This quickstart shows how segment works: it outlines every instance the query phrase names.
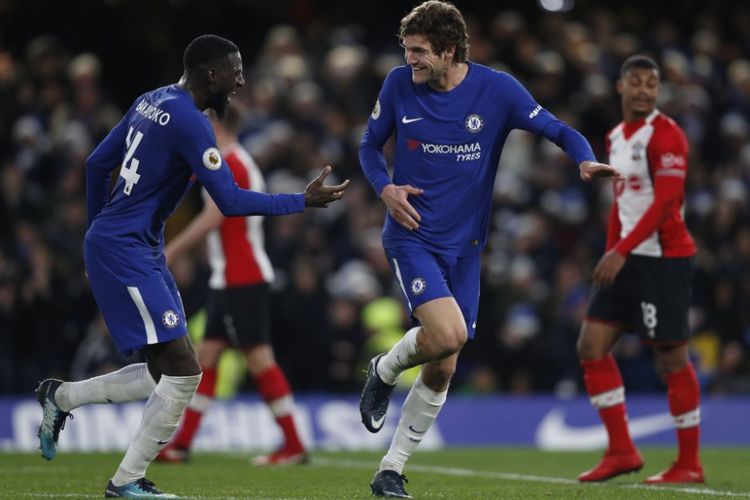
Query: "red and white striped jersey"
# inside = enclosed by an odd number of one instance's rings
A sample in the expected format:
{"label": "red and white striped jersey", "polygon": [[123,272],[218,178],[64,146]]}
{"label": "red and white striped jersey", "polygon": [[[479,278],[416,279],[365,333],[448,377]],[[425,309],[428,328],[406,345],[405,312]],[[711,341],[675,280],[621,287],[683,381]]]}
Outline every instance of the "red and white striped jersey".
{"label": "red and white striped jersey", "polygon": [[609,220],[607,250],[613,248],[623,255],[633,254],[656,257],[684,257],[694,255],[696,251],[695,244],[687,229],[683,218],[684,186],[687,171],[688,143],[683,131],[672,119],[655,110],[643,120],[629,123],[621,122],[608,134],[606,143],[609,156],[609,163],[620,170],[625,176],[625,181],[614,181],[615,198]]}
{"label": "red and white striped jersey", "polygon": [[[273,269],[264,247],[263,216],[238,217],[226,217],[218,228],[210,231],[207,237],[208,257],[212,272],[209,282],[210,289],[223,289],[229,287],[249,285],[273,281],[274,277]],[[234,143],[221,153],[230,168],[235,181],[239,187],[256,191],[265,191],[265,182],[259,169],[251,157],[241,145]],[[204,188],[203,192],[204,200],[208,195]]]}

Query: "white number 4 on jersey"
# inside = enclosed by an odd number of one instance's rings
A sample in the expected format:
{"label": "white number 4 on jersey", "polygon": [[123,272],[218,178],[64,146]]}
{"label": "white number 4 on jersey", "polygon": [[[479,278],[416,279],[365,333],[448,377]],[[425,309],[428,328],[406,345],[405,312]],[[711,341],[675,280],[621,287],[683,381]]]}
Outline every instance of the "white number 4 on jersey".
{"label": "white number 4 on jersey", "polygon": [[128,148],[120,171],[120,176],[123,177],[126,183],[123,191],[126,195],[130,195],[133,187],[139,180],[141,175],[137,173],[137,171],[139,164],[139,160],[133,157],[134,154],[143,137],[143,133],[139,131],[136,134],[134,139],[132,139],[133,127],[130,127],[126,140],[126,144]]}

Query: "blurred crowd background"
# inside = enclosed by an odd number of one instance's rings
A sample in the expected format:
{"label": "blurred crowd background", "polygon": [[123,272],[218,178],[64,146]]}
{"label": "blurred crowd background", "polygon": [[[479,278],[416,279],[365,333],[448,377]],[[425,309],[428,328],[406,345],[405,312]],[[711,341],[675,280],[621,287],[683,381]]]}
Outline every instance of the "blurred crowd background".
{"label": "blurred crowd background", "polygon": [[[29,393],[44,376],[79,379],[110,370],[130,361],[113,348],[87,285],[82,259],[82,241],[86,226],[84,159],[141,92],[179,80],[183,47],[196,35],[208,32],[227,36],[241,47],[247,84],[238,97],[247,109],[240,139],[263,170],[271,192],[301,191],[324,164],[334,165],[336,177],[353,180],[343,202],[301,215],[266,219],[267,249],[277,271],[273,305],[273,334],[276,353],[294,388],[298,391],[358,392],[367,360],[396,341],[410,323],[383,253],[379,235],[385,211],[362,175],[357,158],[358,143],[385,74],[404,59],[395,36],[400,18],[415,4],[408,2],[319,2],[312,0],[241,1],[1,0],[0,5],[0,393]],[[621,119],[614,85],[621,62],[636,51],[653,55],[662,66],[663,85],[659,107],[684,127],[691,145],[685,216],[699,247],[690,319],[692,351],[704,390],[709,393],[748,393],[750,376],[750,4],[741,1],[619,2],[556,0],[485,2],[456,0],[469,23],[472,60],[516,75],[543,106],[585,134],[603,161],[603,135]],[[612,188],[608,181],[580,182],[577,169],[557,147],[518,130],[509,136],[498,171],[489,245],[483,255],[483,283],[476,339],[464,348],[452,390],[469,393],[555,393],[566,397],[582,390],[575,343],[587,302],[591,272],[603,249]],[[616,351],[628,391],[656,391],[664,388],[651,366],[650,352],[633,336],[625,336]],[[173,266],[189,316],[200,318],[208,273],[204,250],[200,248]],[[171,220],[166,235],[171,238],[200,208],[200,196],[194,190]]]}

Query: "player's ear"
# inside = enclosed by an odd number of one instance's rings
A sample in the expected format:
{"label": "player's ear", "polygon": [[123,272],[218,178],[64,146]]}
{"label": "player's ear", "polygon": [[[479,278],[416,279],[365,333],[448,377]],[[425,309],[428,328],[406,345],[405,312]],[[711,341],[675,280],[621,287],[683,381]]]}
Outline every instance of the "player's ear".
{"label": "player's ear", "polygon": [[214,109],[212,108],[206,108],[203,112],[209,119],[212,123],[213,125],[213,123],[218,121],[218,117]]}
{"label": "player's ear", "polygon": [[624,85],[625,85],[623,76],[616,81],[616,89],[618,93],[618,94],[622,95],[624,90]]}
{"label": "player's ear", "polygon": [[456,46],[448,46],[444,52],[444,54],[449,62],[453,62],[456,50]]}

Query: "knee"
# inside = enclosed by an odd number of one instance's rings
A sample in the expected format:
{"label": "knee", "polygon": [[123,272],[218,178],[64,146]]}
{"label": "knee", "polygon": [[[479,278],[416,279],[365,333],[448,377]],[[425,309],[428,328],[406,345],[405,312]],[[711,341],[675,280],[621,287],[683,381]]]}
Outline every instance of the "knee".
{"label": "knee", "polygon": [[202,376],[202,369],[200,365],[197,360],[198,359],[193,358],[191,364],[188,368],[189,376]]}
{"label": "knee", "polygon": [[262,344],[260,345],[243,349],[248,370],[254,377],[277,365],[272,348],[269,344]]}
{"label": "knee", "polygon": [[445,327],[436,332],[434,346],[438,352],[438,357],[441,358],[449,356],[458,352],[461,350],[467,341],[468,337],[467,330],[465,324],[460,324],[462,325],[451,327]]}
{"label": "knee", "polygon": [[689,363],[689,358],[686,351],[683,354],[682,350],[666,350],[656,349],[655,363],[657,372],[663,378],[670,374],[683,370]]}
{"label": "knee", "polygon": [[589,333],[585,330],[582,330],[576,345],[577,353],[581,361],[591,361],[603,358],[609,354],[609,346],[599,341],[596,336]]}
{"label": "knee", "polygon": [[586,336],[580,335],[577,342],[576,347],[578,356],[580,360],[587,361],[598,359],[595,355],[596,351],[594,343],[589,340]]}
{"label": "knee", "polygon": [[180,365],[183,366],[188,376],[202,375],[202,366],[199,361],[198,354],[190,343],[189,348],[181,352],[180,353]]}
{"label": "knee", "polygon": [[183,376],[191,376],[202,375],[202,369],[195,354],[191,351],[189,352],[183,352],[176,355],[172,361],[170,368],[170,375]]}

